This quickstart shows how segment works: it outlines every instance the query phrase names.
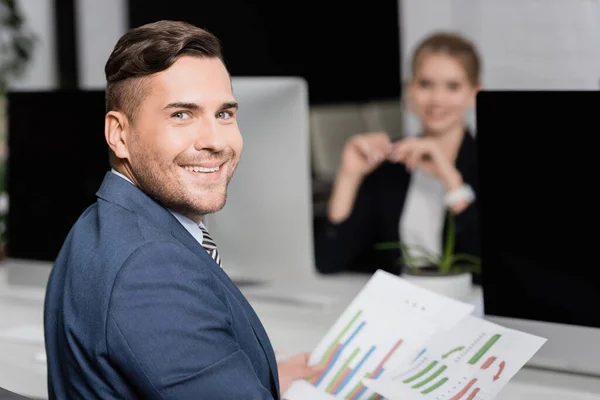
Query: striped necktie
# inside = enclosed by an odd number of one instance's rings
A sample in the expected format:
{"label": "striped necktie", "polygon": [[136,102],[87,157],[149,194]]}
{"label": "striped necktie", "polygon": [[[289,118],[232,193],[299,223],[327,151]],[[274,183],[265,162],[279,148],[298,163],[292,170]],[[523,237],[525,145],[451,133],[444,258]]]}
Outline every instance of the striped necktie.
{"label": "striped necktie", "polygon": [[216,244],[209,234],[205,227],[203,225],[199,225],[203,235],[202,245],[204,248],[218,265],[222,268],[222,261],[218,252]]}

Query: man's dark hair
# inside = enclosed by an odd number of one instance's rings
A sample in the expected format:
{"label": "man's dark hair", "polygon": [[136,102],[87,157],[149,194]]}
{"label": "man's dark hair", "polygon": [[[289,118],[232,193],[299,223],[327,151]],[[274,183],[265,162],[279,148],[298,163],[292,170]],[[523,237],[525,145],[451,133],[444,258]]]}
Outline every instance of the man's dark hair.
{"label": "man's dark hair", "polygon": [[221,45],[218,39],[210,32],[185,22],[163,20],[141,26],[131,30],[121,37],[115,46],[105,66],[105,72],[107,84],[106,91],[106,105],[107,111],[122,111],[130,120],[134,120],[140,104],[145,96],[147,89],[144,81],[146,77],[167,69],[181,56],[186,55],[198,57],[217,58],[223,60]]}

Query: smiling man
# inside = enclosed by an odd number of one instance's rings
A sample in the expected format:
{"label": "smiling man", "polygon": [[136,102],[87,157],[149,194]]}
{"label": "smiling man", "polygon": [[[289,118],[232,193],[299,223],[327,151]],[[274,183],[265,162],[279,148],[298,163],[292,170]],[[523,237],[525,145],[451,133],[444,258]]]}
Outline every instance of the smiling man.
{"label": "smiling man", "polygon": [[181,22],[161,21],[131,30],[118,41],[106,65],[106,99],[105,136],[110,152],[111,167],[97,193],[98,201],[85,211],[69,233],[53,268],[47,287],[44,317],[50,399],[278,399],[292,381],[313,376],[321,370],[307,365],[308,354],[300,354],[277,365],[272,347],[263,326],[249,304],[221,267],[222,260],[216,245],[202,223],[203,216],[220,210],[225,205],[227,188],[239,161],[243,143],[236,119],[237,105],[217,38],[203,30]]}

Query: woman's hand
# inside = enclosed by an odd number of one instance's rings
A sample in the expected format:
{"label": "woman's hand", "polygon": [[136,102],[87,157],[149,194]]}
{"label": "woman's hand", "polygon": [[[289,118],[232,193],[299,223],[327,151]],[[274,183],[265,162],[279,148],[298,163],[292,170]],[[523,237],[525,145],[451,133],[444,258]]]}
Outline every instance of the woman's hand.
{"label": "woman's hand", "polygon": [[343,152],[339,174],[352,177],[360,180],[379,166],[389,155],[392,149],[391,141],[386,132],[375,132],[373,133],[366,133],[354,135],[346,143]]}
{"label": "woman's hand", "polygon": [[462,176],[453,164],[444,153],[436,141],[430,138],[406,138],[394,144],[388,159],[393,162],[399,162],[404,163],[409,171],[419,168],[424,171],[440,180],[444,185],[448,191],[455,189],[461,186],[463,182]]}

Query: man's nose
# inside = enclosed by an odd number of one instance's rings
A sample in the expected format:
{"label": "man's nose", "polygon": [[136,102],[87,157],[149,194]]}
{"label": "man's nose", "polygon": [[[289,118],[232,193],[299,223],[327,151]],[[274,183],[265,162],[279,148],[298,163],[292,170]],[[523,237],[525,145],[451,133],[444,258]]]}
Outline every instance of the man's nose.
{"label": "man's nose", "polygon": [[226,147],[226,142],[224,133],[220,128],[220,126],[216,120],[208,120],[203,123],[196,134],[196,139],[194,145],[195,149],[199,151],[202,150],[223,151]]}

